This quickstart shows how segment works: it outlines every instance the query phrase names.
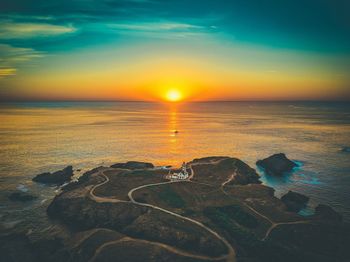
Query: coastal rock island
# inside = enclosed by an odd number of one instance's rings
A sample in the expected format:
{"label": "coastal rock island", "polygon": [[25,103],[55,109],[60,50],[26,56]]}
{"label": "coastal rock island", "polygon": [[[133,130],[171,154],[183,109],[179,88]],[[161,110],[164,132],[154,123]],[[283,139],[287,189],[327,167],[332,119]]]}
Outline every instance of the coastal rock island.
{"label": "coastal rock island", "polygon": [[294,212],[298,212],[304,207],[305,207],[309,199],[308,197],[301,194],[293,191],[289,191],[289,192],[281,197],[281,199],[286,205],[288,210]]}
{"label": "coastal rock island", "polygon": [[35,182],[37,182],[45,184],[60,185],[71,180],[71,178],[73,175],[73,170],[72,166],[68,166],[65,168],[52,173],[48,172],[42,173],[35,176],[32,180]]}
{"label": "coastal rock island", "polygon": [[[259,177],[255,170],[237,158],[227,157],[206,157],[187,162],[188,178],[172,180],[168,179],[171,172],[176,170],[167,170],[148,165],[130,165],[122,164],[109,167],[99,167],[85,173],[78,181],[65,186],[48,207],[47,212],[52,221],[66,230],[64,234],[50,236],[56,243],[50,253],[38,251],[52,242],[40,242],[42,245],[30,243],[24,238],[13,238],[22,245],[41,247],[40,249],[30,248],[24,249],[28,254],[26,258],[36,258],[31,261],[44,261],[50,257],[50,261],[240,261],[244,262],[303,261],[348,261],[350,254],[350,227],[339,219],[337,213],[329,207],[321,206],[314,216],[304,217],[290,211],[284,202],[274,196],[274,189],[261,184]],[[1,251],[9,253],[4,246]]]}
{"label": "coastal rock island", "polygon": [[265,171],[268,174],[277,176],[281,176],[285,173],[289,172],[293,170],[293,168],[297,166],[298,165],[286,157],[287,156],[283,153],[278,153],[266,158],[262,160],[259,160],[256,162],[257,166],[262,167]]}

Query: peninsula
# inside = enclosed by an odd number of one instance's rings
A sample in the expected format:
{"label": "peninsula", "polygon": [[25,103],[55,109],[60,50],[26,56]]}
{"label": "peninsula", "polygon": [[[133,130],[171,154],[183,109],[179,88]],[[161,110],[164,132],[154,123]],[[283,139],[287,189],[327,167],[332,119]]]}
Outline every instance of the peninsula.
{"label": "peninsula", "polygon": [[[16,241],[31,247],[25,249],[27,261],[43,261],[49,259],[53,261],[240,261],[347,261],[350,256],[350,228],[332,208],[324,205],[319,205],[314,215],[305,217],[291,211],[283,201],[275,197],[273,188],[262,185],[255,170],[237,158],[227,157],[207,157],[194,160],[171,172],[189,172],[183,179],[171,179],[168,169],[158,168],[149,163],[135,162],[121,163],[106,167],[99,167],[87,172],[76,181],[64,186],[48,207],[46,214],[63,230],[32,244],[27,235]],[[6,255],[15,256],[14,250]]]}

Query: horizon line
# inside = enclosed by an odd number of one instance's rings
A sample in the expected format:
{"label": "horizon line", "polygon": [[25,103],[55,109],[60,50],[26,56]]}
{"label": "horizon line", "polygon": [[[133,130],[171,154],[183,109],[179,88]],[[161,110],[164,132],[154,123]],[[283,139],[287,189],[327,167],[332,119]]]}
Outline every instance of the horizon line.
{"label": "horizon line", "polygon": [[330,100],[324,99],[310,99],[282,100],[284,99],[278,100],[209,100],[187,101],[180,101],[176,102],[162,101],[137,100],[83,100],[55,99],[51,100],[33,99],[25,99],[1,100],[0,98],[0,103],[19,103],[23,102],[34,103],[52,103],[57,102],[55,103],[63,102],[61,103],[68,102],[76,103],[81,102],[121,102],[130,103],[134,102],[145,103],[165,103],[169,104],[190,103],[196,103],[221,102],[225,103],[230,102],[284,102],[350,102],[350,99],[338,99],[340,100],[334,99]]}

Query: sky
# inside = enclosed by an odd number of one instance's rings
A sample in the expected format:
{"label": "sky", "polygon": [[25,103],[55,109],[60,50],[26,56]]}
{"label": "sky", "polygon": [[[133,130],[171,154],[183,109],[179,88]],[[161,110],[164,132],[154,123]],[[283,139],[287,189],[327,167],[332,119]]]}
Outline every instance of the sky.
{"label": "sky", "polygon": [[230,100],[350,100],[350,2],[346,0],[254,0],[250,1],[244,0],[108,0],[0,0],[0,101],[19,100],[127,100],[158,101],[165,100],[170,92],[180,99],[191,101]]}

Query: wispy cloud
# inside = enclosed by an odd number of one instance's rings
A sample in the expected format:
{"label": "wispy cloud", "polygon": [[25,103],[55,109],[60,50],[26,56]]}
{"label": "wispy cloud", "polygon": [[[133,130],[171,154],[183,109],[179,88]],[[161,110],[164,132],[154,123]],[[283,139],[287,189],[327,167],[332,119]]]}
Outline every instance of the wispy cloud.
{"label": "wispy cloud", "polygon": [[17,69],[15,68],[0,68],[0,79],[8,76],[12,76],[16,74]]}
{"label": "wispy cloud", "polygon": [[38,51],[37,51],[31,48],[16,47],[6,44],[0,44],[0,63],[3,65],[10,64],[14,64],[14,63],[26,61],[30,60],[34,58],[43,57],[45,53]]}
{"label": "wispy cloud", "polygon": [[0,20],[4,21],[5,22],[15,22],[36,22],[43,21],[41,22],[47,21],[45,22],[55,20],[55,17],[50,15],[27,15],[29,14],[24,15],[16,13],[15,14],[11,13],[6,13],[8,14],[0,14]]}
{"label": "wispy cloud", "polygon": [[9,22],[5,22],[0,25],[0,39],[19,39],[28,38],[41,37],[56,36],[64,34],[71,33],[75,32],[77,30],[71,25],[66,26],[62,25],[56,25],[45,23],[23,23]]}
{"label": "wispy cloud", "polygon": [[15,47],[10,45],[4,44],[0,44],[0,79],[8,76],[12,76],[15,75],[18,70],[18,66],[19,68],[23,63],[27,63],[31,60],[42,57],[46,54],[43,53],[30,48]]}
{"label": "wispy cloud", "polygon": [[200,30],[205,28],[201,26],[184,23],[168,22],[154,22],[152,23],[124,23],[110,24],[108,25],[110,28],[124,30],[145,31],[169,31]]}
{"label": "wispy cloud", "polygon": [[218,28],[211,26],[194,24],[190,23],[171,21],[149,22],[132,22],[124,21],[126,22],[114,23],[108,23],[104,25],[106,29],[119,34],[134,36],[138,37],[163,38],[169,39],[180,38],[193,37],[205,34],[216,32]]}

